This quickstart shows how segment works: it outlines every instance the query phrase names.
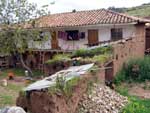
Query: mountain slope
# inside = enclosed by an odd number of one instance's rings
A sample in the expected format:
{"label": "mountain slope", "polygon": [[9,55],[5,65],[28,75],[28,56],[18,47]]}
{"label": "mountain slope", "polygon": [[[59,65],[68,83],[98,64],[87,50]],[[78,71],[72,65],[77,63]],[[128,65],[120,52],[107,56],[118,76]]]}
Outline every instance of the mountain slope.
{"label": "mountain slope", "polygon": [[115,11],[122,13],[124,13],[134,16],[142,17],[146,17],[150,16],[150,3],[146,3],[148,4],[143,4],[139,6],[128,8],[120,8],[110,7],[107,9]]}
{"label": "mountain slope", "polygon": [[150,3],[148,4],[143,4],[143,5],[131,8],[129,8],[124,12],[130,15],[142,17],[145,17],[150,16]]}

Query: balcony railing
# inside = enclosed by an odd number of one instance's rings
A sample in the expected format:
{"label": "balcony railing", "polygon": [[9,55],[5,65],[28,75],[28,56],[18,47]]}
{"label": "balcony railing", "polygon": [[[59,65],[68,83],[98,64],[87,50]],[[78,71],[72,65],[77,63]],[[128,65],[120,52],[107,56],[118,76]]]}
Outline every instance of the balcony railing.
{"label": "balcony railing", "polygon": [[88,47],[92,47],[94,46],[107,45],[117,43],[123,43],[129,40],[132,40],[132,38],[126,38],[128,39],[115,40],[102,41],[91,44],[84,44]]}

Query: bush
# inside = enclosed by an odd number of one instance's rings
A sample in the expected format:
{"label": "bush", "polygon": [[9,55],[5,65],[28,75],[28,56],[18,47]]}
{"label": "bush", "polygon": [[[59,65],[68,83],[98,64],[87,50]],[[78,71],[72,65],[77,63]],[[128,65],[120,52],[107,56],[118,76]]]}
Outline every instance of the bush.
{"label": "bush", "polygon": [[121,113],[149,113],[150,109],[150,100],[148,99],[141,99],[137,97],[130,96],[129,99],[130,103],[126,106],[123,108]]}
{"label": "bush", "polygon": [[56,85],[54,87],[50,88],[49,87],[50,94],[52,91],[52,93],[56,92],[57,93],[58,92],[63,94],[69,99],[72,95],[73,94],[73,90],[74,86],[76,86],[78,83],[80,79],[79,77],[75,77],[67,81],[66,82],[66,78],[63,76],[59,77],[57,77],[56,81]]}
{"label": "bush", "polygon": [[105,54],[101,55],[97,55],[92,58],[94,60],[92,61],[103,63],[107,61],[110,57],[110,55],[108,54]]}
{"label": "bush", "polygon": [[64,92],[65,94],[68,98],[72,96],[73,92],[73,88],[77,85],[80,79],[79,77],[74,77],[74,78],[66,82],[64,86]]}
{"label": "bush", "polygon": [[86,57],[87,54],[89,54],[88,50],[84,49],[78,49],[80,50],[76,50],[75,53],[74,51],[72,57]]}
{"label": "bush", "polygon": [[72,57],[92,57],[96,55],[105,54],[111,54],[112,52],[112,47],[110,46],[106,46],[108,47],[100,47],[92,49],[80,49],[75,51],[72,55]]}
{"label": "bush", "polygon": [[70,54],[58,54],[54,56],[53,59],[51,59],[47,61],[46,60],[46,64],[55,64],[55,63],[67,61],[71,59],[70,56]]}
{"label": "bush", "polygon": [[150,57],[148,56],[147,56],[143,58],[133,59],[132,59],[128,62],[123,67],[117,74],[115,78],[114,82],[117,84],[124,81],[132,82],[130,81],[142,82],[146,80],[150,80]]}

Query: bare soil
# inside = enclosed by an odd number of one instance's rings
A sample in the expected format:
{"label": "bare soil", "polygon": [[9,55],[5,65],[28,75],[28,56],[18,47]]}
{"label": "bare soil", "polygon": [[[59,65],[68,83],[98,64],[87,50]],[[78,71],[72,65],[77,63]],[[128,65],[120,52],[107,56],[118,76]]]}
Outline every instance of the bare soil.
{"label": "bare soil", "polygon": [[26,92],[26,95],[24,95],[20,94],[17,100],[17,105],[23,108],[28,111],[32,112],[33,113],[72,113],[76,112],[76,110],[78,106],[79,102],[81,99],[84,93],[86,92],[89,85],[89,81],[93,82],[98,79],[100,80],[100,77],[102,80],[101,74],[100,73],[93,75],[89,74],[83,75],[81,79],[77,85],[73,88],[72,96],[68,98],[69,97],[67,97],[61,93],[60,94],[56,93],[51,93],[48,91],[47,90],[43,91],[44,90],[38,91],[34,91]]}
{"label": "bare soil", "polygon": [[130,84],[128,88],[129,88],[129,94],[132,95],[137,96],[141,98],[148,99],[150,99],[150,82],[144,82],[146,83],[142,83],[138,84],[140,83],[134,84]]}

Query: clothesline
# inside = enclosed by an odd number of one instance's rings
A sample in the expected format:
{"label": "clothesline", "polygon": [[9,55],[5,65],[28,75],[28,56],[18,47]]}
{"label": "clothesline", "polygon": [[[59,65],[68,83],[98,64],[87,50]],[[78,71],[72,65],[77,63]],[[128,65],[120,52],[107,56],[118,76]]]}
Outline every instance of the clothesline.
{"label": "clothesline", "polygon": [[71,31],[65,31],[67,32],[62,31],[58,31],[58,38],[65,40],[78,40],[86,38],[85,37],[85,32]]}

